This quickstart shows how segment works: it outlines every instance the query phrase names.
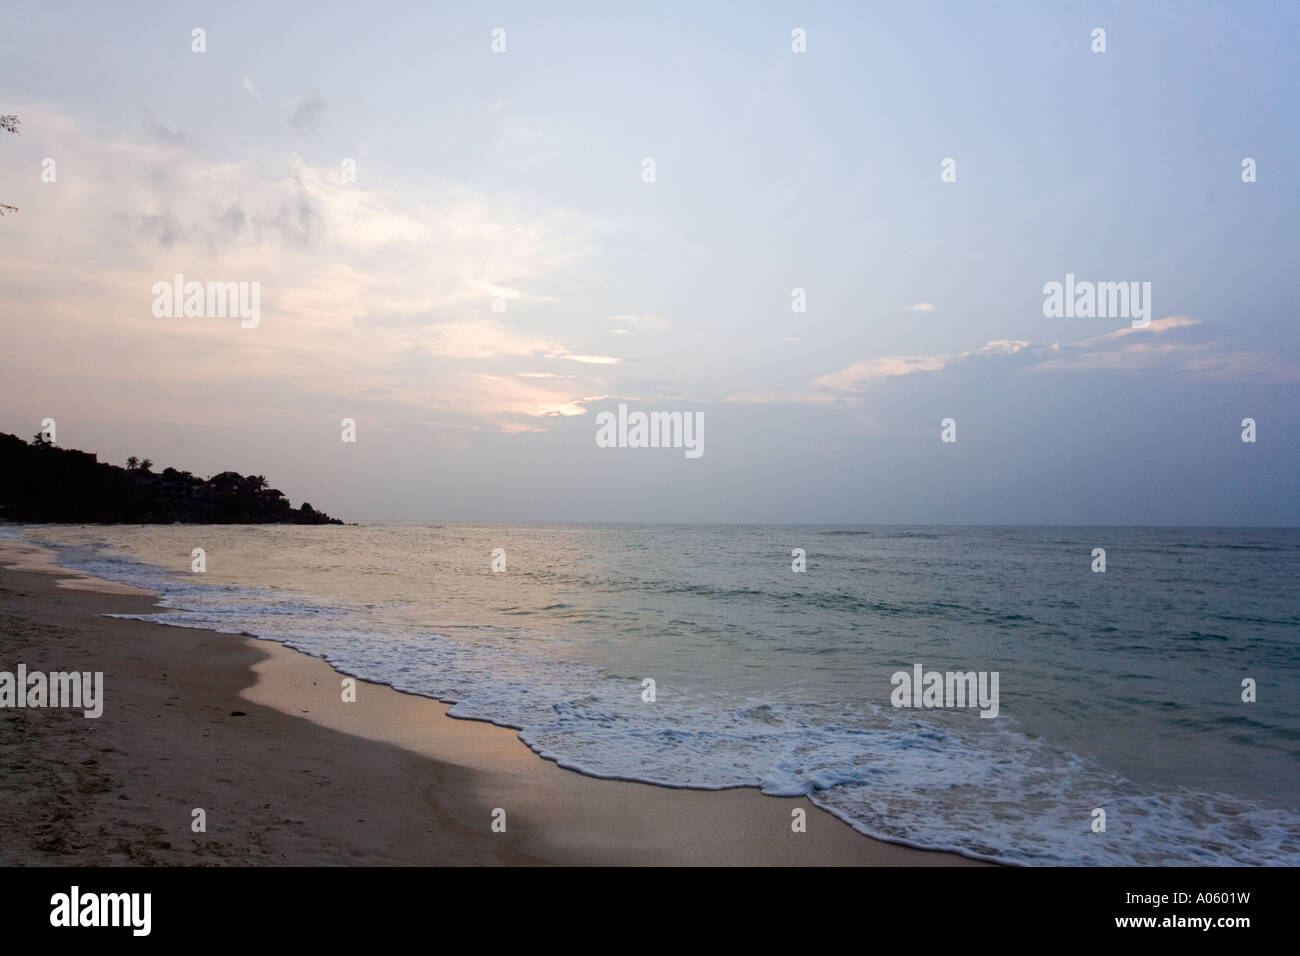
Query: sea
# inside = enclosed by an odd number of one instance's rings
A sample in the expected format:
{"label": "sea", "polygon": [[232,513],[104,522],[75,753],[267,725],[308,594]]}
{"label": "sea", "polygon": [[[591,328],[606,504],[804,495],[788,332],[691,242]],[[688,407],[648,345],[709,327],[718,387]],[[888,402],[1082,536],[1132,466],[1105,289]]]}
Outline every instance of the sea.
{"label": "sea", "polygon": [[[161,609],[143,619],[258,636],[323,658],[345,673],[454,704],[452,716],[512,727],[538,756],[582,774],[688,788],[756,787],[772,795],[803,795],[864,834],[898,843],[1020,865],[1298,865],[1300,854],[1300,530],[1242,528],[378,524],[347,526],[7,526],[0,533],[52,547],[62,565],[159,593]],[[918,664],[925,671],[998,674],[997,717],[974,706],[898,707],[896,689]],[[192,570],[201,547],[206,570]]]}

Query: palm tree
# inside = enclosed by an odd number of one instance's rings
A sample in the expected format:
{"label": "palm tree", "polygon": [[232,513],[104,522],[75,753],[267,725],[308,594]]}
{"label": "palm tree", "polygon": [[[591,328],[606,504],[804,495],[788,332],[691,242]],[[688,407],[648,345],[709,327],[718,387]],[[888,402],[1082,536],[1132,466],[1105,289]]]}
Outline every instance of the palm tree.
{"label": "palm tree", "polygon": [[140,461],[140,469],[145,472],[148,473],[153,465],[152,459],[146,457]]}
{"label": "palm tree", "polygon": [[139,465],[139,458],[135,456],[130,456],[127,460],[127,469],[134,471]]}

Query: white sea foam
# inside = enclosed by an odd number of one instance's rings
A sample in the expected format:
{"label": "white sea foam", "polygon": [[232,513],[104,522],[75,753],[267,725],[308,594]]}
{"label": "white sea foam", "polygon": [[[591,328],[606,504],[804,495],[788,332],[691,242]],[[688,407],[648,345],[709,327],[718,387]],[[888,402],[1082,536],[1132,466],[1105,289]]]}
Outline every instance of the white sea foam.
{"label": "white sea foam", "polygon": [[[739,697],[690,686],[660,685],[654,705],[641,702],[639,680],[605,674],[589,665],[529,652],[528,643],[495,627],[471,628],[456,637],[378,619],[373,607],[334,605],[281,591],[220,585],[121,558],[102,549],[63,549],[60,562],[92,574],[156,591],[165,610],[133,618],[267,638],[324,658],[345,673],[453,703],[452,715],[517,728],[523,741],[545,759],[592,776],[707,789],[754,785],[773,795],[804,795],[864,833],[900,843],[1014,863],[1087,864],[1295,864],[1300,858],[1300,822],[1289,811],[1256,807],[1230,796],[1175,788],[1153,793],[1017,730],[1014,720],[981,721],[966,713],[918,713],[865,704],[835,707]],[[1100,835],[1090,831],[1092,808],[1107,808],[1108,831]]]}

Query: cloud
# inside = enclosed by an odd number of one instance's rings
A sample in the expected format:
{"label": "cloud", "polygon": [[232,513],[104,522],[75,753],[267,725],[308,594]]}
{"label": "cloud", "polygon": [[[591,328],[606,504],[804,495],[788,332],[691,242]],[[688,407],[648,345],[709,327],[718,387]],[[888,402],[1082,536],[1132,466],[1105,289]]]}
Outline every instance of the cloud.
{"label": "cloud", "polygon": [[621,363],[622,359],[608,356],[570,354],[564,354],[559,357],[572,361],[588,364],[599,365],[615,365]]}
{"label": "cloud", "polygon": [[656,334],[666,331],[670,328],[670,323],[662,317],[654,314],[619,314],[611,317],[610,321],[618,327],[609,330],[616,334],[628,334],[631,330],[647,334]]}
{"label": "cloud", "polygon": [[291,104],[288,122],[296,129],[308,130],[315,129],[325,108],[325,102],[318,94],[313,93]]}
{"label": "cloud", "polygon": [[164,210],[159,213],[123,218],[127,222],[141,234],[154,239],[162,248],[170,249],[193,229],[184,226],[168,211]]}
{"label": "cloud", "polygon": [[260,101],[260,95],[256,87],[255,81],[251,74],[247,74],[242,78],[241,87],[246,93],[256,100]]}
{"label": "cloud", "polygon": [[484,319],[441,323],[433,326],[421,337],[421,343],[431,354],[448,356],[459,359],[490,359],[506,356],[527,356],[539,354],[557,354],[562,348],[538,336],[519,333],[497,320]]}
{"label": "cloud", "polygon": [[[38,155],[59,155],[82,175],[34,196],[46,203],[24,232],[0,233],[0,280],[9,296],[43,320],[15,333],[0,354],[0,378],[17,374],[13,356],[28,356],[25,373],[44,377],[71,395],[114,395],[100,405],[103,414],[138,420],[156,414],[161,395],[176,421],[239,421],[257,407],[291,417],[308,404],[331,404],[341,396],[400,405],[418,415],[434,412],[447,427],[478,427],[583,413],[582,396],[611,390],[606,377],[623,360],[565,340],[566,316],[538,312],[520,329],[489,313],[494,290],[505,290],[512,304],[553,303],[587,289],[586,261],[596,252],[597,221],[560,208],[544,207],[518,193],[497,196],[415,171],[377,170],[373,183],[344,183],[337,163],[316,164],[267,143],[206,158],[203,144],[159,124],[107,130],[28,104],[21,111]],[[160,321],[151,314],[152,284],[180,272],[189,280],[260,282],[262,323],[252,331],[218,320]],[[40,344],[41,337],[79,342],[78,360]],[[538,361],[563,363],[566,374],[542,380],[518,374],[539,371]],[[214,387],[232,399],[212,405]]]}
{"label": "cloud", "polygon": [[[857,395],[883,382],[905,376],[997,364],[1038,372],[1116,371],[1136,374],[1161,372],[1204,380],[1252,382],[1300,382],[1300,368],[1274,355],[1238,351],[1224,340],[1208,337],[1201,321],[1185,316],[1170,316],[1151,322],[1147,328],[1126,327],[1076,342],[1039,345],[1017,340],[991,340],[978,348],[954,354],[889,356],[857,361],[841,370],[821,376],[810,384],[814,391],[846,397]],[[734,401],[772,402],[779,399],[768,393],[752,393],[728,399]],[[778,397],[785,401],[810,401],[812,396],[798,393]]]}
{"label": "cloud", "polygon": [[148,113],[144,119],[144,127],[147,137],[157,143],[172,146],[183,146],[190,140],[188,134],[181,130],[172,128]]}
{"label": "cloud", "polygon": [[1055,344],[1040,354],[1034,368],[1041,371],[1079,371],[1162,372],[1187,376],[1197,380],[1272,383],[1300,381],[1300,368],[1280,356],[1238,350],[1227,341],[1213,337],[1213,332],[1197,320],[1184,316],[1173,316],[1153,321],[1147,329],[1123,328],[1073,344]]}
{"label": "cloud", "polygon": [[935,311],[937,307],[934,303],[927,301],[908,306],[903,310],[905,311],[928,312]]}
{"label": "cloud", "polygon": [[585,415],[587,411],[580,396],[554,386],[522,382],[498,376],[485,374],[467,382],[461,399],[508,431],[519,431],[522,424],[528,430],[540,430],[544,425],[535,419]]}
{"label": "cloud", "polygon": [[813,382],[813,387],[840,392],[856,392],[879,380],[926,372],[936,372],[974,358],[1014,355],[1030,347],[1030,343],[1016,340],[996,340],[988,342],[978,349],[948,356],[895,356],[859,361],[840,371],[823,376]]}
{"label": "cloud", "polygon": [[752,391],[733,394],[722,398],[727,403],[762,404],[820,404],[833,403],[839,400],[834,395],[803,392]]}
{"label": "cloud", "polygon": [[949,360],[942,356],[894,356],[858,361],[842,370],[821,377],[813,382],[813,387],[842,392],[857,391],[867,384],[876,380],[906,375],[924,371],[936,371],[945,367]]}

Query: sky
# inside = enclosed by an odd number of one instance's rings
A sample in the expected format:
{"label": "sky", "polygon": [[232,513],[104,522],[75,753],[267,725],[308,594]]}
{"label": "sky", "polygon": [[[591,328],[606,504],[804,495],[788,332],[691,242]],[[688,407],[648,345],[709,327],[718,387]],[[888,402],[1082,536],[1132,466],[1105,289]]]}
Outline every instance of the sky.
{"label": "sky", "polygon": [[[20,135],[0,134],[0,201],[19,208],[0,220],[0,430],[29,437],[52,417],[58,442],[121,464],[132,454],[206,475],[227,469],[266,475],[274,486],[346,520],[601,522],[1300,525],[1300,189],[1300,8],[1293,3],[495,4],[28,3],[10,2],[0,46],[0,114],[18,115]],[[704,451],[598,446],[596,416],[619,406],[703,417]],[[1123,316],[1047,317],[1044,286],[1076,281],[1150,283],[1149,326]],[[257,325],[224,315],[156,316],[154,285],[184,280],[258,284]]]}

